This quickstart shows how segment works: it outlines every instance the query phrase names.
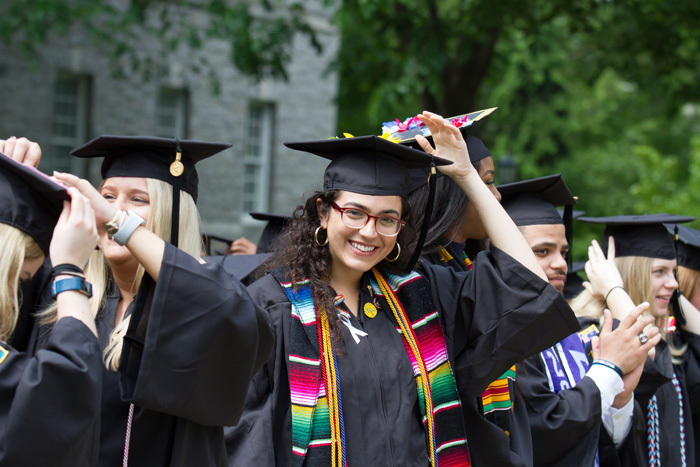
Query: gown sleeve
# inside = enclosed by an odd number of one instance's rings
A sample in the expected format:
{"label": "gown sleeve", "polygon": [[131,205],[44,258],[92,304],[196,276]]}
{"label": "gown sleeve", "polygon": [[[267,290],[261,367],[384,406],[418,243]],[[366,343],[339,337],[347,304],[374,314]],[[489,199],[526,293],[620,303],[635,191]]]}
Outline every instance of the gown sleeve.
{"label": "gown sleeve", "polygon": [[244,286],[228,274],[221,265],[202,264],[167,242],[157,284],[145,288],[143,282],[139,294],[148,293],[142,313],[135,308],[124,343],[119,372],[120,385],[123,399],[146,408],[188,419],[202,425],[221,426],[236,424],[241,414],[249,384],[253,376],[268,358],[272,343],[271,331],[263,315],[264,311],[253,303]]}
{"label": "gown sleeve", "polygon": [[492,251],[479,253],[470,272],[455,271],[449,268],[421,263],[421,271],[430,283],[432,294],[441,317],[448,350],[462,398],[480,396],[487,386],[517,362],[546,349],[581,328],[563,296],[554,288],[504,252],[492,246]]}
{"label": "gown sleeve", "polygon": [[267,274],[252,284],[248,289],[252,298],[264,308],[274,334],[274,343],[273,350],[261,370],[256,373],[249,387],[243,414],[237,426],[224,428],[226,446],[230,466],[270,466],[275,465],[282,466],[291,465],[292,449],[291,400],[287,360],[286,342],[288,342],[291,314],[291,304],[272,274]]}
{"label": "gown sleeve", "polygon": [[45,348],[39,350],[32,356],[19,352],[5,344],[1,344],[0,363],[0,466],[36,465],[67,466],[87,466],[96,464],[99,445],[102,372],[101,353],[97,339],[83,323],[73,318],[66,317],[57,322]]}

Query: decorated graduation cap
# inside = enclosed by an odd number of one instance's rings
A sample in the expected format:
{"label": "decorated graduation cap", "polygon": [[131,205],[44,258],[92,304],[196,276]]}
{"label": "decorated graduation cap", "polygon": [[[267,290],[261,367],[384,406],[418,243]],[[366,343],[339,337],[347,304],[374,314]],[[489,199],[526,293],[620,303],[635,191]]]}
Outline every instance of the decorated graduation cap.
{"label": "decorated graduation cap", "polygon": [[674,224],[664,224],[668,231],[672,235],[677,235],[677,255],[678,265],[700,272],[700,231],[685,226]]}
{"label": "decorated graduation cap", "polygon": [[609,236],[613,236],[615,243],[615,249],[616,257],[631,256],[638,256],[665,259],[676,259],[676,254],[672,238],[664,224],[671,224],[684,223],[694,221],[694,217],[681,216],[668,214],[654,214],[650,215],[629,215],[605,217],[580,217],[579,221],[606,225],[602,244],[603,250],[607,252]]}
{"label": "decorated graduation cap", "polygon": [[53,181],[47,176],[34,168],[20,163],[5,155],[0,153],[0,222],[17,228],[31,236],[37,243],[45,255],[49,255],[49,248],[54,228],[63,208],[63,202],[70,199],[66,188]]}
{"label": "decorated graduation cap", "polygon": [[196,163],[232,146],[227,143],[208,142],[192,140],[179,140],[172,138],[141,136],[124,136],[102,135],[71,151],[72,155],[83,158],[92,157],[104,157],[100,173],[104,179],[115,177],[133,177],[157,179],[168,183],[173,186],[173,204],[171,238],[171,243],[177,246],[179,223],[179,191],[182,190],[190,194],[196,203],[198,195],[198,175],[195,167]]}
{"label": "decorated graduation cap", "polygon": [[267,221],[257,245],[257,253],[269,253],[272,249],[274,243],[282,233],[288,222],[291,218],[291,215],[281,215],[269,213],[255,212],[249,212],[250,216],[257,220]]}
{"label": "decorated graduation cap", "polygon": [[[308,152],[331,160],[324,174],[324,190],[340,190],[363,194],[384,196],[391,195],[405,197],[416,187],[415,180],[411,178],[410,169],[439,166],[452,164],[452,161],[437,157],[416,149],[376,136],[360,136],[362,137],[339,138],[317,141],[285,143],[288,148]],[[422,243],[421,239],[405,270],[410,271],[418,260]],[[422,230],[428,230],[425,222]],[[427,183],[427,177],[423,183]]]}

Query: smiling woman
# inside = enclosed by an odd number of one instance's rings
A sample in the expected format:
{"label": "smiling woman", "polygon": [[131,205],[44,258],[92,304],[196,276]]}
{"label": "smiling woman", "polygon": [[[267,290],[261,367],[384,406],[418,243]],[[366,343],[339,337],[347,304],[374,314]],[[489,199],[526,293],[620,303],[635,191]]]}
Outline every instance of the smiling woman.
{"label": "smiling woman", "polygon": [[[467,147],[459,130],[437,115],[426,112],[417,117],[430,126],[436,148],[419,136],[424,152],[374,136],[292,143],[286,146],[332,160],[324,175],[324,190],[314,193],[298,208],[266,269],[270,271],[249,287],[250,296],[266,310],[276,339],[275,349],[265,367],[254,377],[240,424],[226,430],[230,465],[314,466],[318,465],[383,466],[469,465],[469,448],[465,433],[461,401],[481,394],[487,385],[524,355],[544,349],[576,329],[576,322],[562,297],[543,280],[544,275],[526,243],[470,162]],[[406,197],[417,186],[408,171],[434,164],[470,197],[495,245],[493,252],[481,254],[472,273],[425,265],[420,272],[403,273],[413,253],[416,224]],[[544,320],[548,332],[534,331],[534,323]],[[428,175],[417,184],[426,184]]]}

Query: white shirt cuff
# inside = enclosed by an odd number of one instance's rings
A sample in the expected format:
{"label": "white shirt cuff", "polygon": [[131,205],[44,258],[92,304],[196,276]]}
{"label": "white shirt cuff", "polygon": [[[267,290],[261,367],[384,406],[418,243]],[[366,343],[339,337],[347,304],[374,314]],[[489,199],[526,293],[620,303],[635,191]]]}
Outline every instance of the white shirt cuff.
{"label": "white shirt cuff", "polygon": [[612,369],[603,365],[591,365],[586,375],[593,380],[600,391],[601,399],[601,419],[606,430],[613,440],[616,446],[622,442],[630,429],[633,407],[633,398],[622,408],[618,410],[612,407],[615,397],[624,390],[624,384],[621,377]]}

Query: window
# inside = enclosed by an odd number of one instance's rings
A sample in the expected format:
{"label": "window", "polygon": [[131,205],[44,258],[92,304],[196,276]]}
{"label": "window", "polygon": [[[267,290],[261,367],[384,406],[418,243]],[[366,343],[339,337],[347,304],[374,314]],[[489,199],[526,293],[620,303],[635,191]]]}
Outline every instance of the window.
{"label": "window", "polygon": [[252,103],[249,110],[249,116],[245,138],[245,147],[243,165],[243,192],[242,219],[249,219],[248,213],[252,211],[268,212],[269,208],[270,165],[273,134],[274,112],[274,105],[267,103]]}
{"label": "window", "polygon": [[71,156],[70,151],[87,141],[89,132],[90,88],[90,77],[83,75],[75,75],[59,73],[54,86],[54,98],[51,149],[49,156],[49,165],[48,169],[53,170],[70,172],[82,177],[86,176],[85,161]]}
{"label": "window", "polygon": [[156,131],[157,136],[184,139],[187,137],[187,124],[188,104],[189,98],[187,90],[183,89],[161,88],[158,96],[156,122],[157,126]]}

